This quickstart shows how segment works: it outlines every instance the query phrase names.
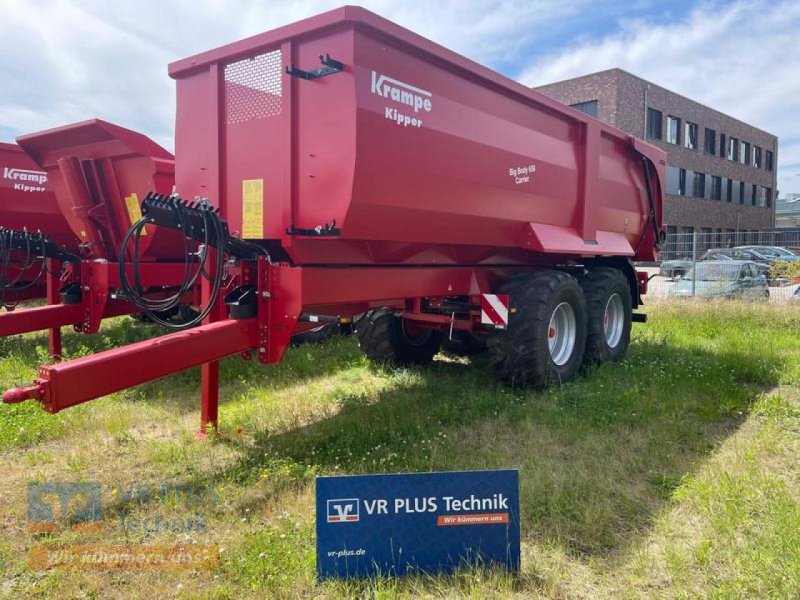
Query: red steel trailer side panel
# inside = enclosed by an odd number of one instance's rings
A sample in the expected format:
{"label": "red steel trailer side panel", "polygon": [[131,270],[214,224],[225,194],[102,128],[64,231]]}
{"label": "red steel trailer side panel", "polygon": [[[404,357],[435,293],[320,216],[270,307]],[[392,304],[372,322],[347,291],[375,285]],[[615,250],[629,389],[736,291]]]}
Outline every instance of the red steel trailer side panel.
{"label": "red steel trailer side panel", "polygon": [[46,234],[58,245],[72,251],[77,251],[77,241],[59,208],[46,173],[16,144],[0,143],[0,227],[16,230],[40,231]]}
{"label": "red steel trailer side panel", "polygon": [[[178,82],[177,155],[176,188],[183,197],[204,196],[220,207],[232,230],[247,239],[271,240],[296,264],[506,264],[549,262],[558,257],[626,256],[640,260],[653,259],[655,242],[642,160],[645,156],[653,183],[656,228],[661,228],[665,155],[660,150],[525,87],[361,8],[345,7],[172,64],[169,72]],[[345,66],[341,72],[310,80],[286,75],[287,66],[309,71],[320,67],[320,55],[328,55]],[[287,229],[311,230],[335,223],[340,235],[326,236],[287,233]]]}

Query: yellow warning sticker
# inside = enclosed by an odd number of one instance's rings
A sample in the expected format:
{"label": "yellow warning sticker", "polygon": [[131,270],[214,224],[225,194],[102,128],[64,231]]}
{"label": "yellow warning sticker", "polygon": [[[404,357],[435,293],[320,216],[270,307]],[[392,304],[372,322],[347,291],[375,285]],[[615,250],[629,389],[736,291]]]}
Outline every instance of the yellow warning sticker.
{"label": "yellow warning sticker", "polygon": [[[124,198],[128,213],[132,224],[138,222],[142,217],[140,205],[137,193],[132,193],[131,195]],[[142,228],[141,235],[147,235],[146,228]]]}
{"label": "yellow warning sticker", "polygon": [[242,238],[249,239],[263,239],[263,179],[242,180]]}

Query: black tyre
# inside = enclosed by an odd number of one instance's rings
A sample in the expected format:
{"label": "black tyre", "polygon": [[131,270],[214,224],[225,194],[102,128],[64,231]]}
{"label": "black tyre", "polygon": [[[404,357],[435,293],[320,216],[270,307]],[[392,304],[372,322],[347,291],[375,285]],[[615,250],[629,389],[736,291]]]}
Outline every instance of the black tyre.
{"label": "black tyre", "polygon": [[459,356],[471,356],[485,352],[488,348],[485,336],[477,336],[465,331],[454,331],[450,340],[446,335],[441,347],[446,351]]}
{"label": "black tyre", "polygon": [[292,336],[291,341],[292,345],[297,346],[304,344],[317,344],[322,342],[337,334],[338,332],[338,324],[334,323],[328,323],[299,333]]}
{"label": "black tyre", "polygon": [[576,279],[567,273],[549,270],[512,277],[501,285],[497,293],[510,295],[509,325],[507,331],[496,331],[491,334],[488,341],[491,359],[496,375],[502,380],[519,387],[545,387],[553,383],[564,383],[573,379],[581,366],[586,339],[586,307],[582,289]]}
{"label": "black tyre", "polygon": [[356,323],[356,334],[360,348],[370,359],[382,362],[389,362],[400,365],[429,363],[439,350],[442,338],[442,333],[434,330],[415,327],[408,324],[402,319],[387,310],[375,310],[367,313]]}
{"label": "black tyre", "polygon": [[630,340],[632,317],[632,301],[630,287],[625,275],[619,269],[609,268],[592,269],[581,282],[587,307],[587,336],[584,362],[588,364],[597,364],[607,361],[617,361],[621,359],[628,347]]}

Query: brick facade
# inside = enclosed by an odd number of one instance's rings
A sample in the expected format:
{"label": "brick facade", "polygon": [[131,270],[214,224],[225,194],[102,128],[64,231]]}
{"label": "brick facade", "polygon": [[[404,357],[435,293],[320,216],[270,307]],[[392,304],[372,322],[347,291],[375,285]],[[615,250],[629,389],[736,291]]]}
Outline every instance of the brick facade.
{"label": "brick facade", "polygon": [[[703,228],[714,230],[757,230],[774,226],[777,189],[777,137],[745,123],[619,69],[600,72],[535,88],[568,105],[597,100],[597,118],[662,148],[668,154],[670,192],[680,191],[678,170],[686,172],[683,194],[667,193],[664,209],[665,225],[676,228],[679,233],[687,226],[699,231]],[[750,145],[750,164],[727,159],[727,146],[720,157],[720,134],[724,134],[726,147],[731,137]],[[647,136],[647,107],[662,113],[661,140]],[[667,116],[680,118],[679,144],[667,142]],[[687,122],[697,124],[696,149],[685,148],[685,126]],[[704,197],[693,197],[694,172],[703,173],[705,181]],[[712,199],[711,177],[721,177],[721,192],[719,200]],[[706,127],[714,131],[714,154],[705,152]],[[757,203],[766,204],[766,199],[771,196],[768,206],[752,206],[752,185],[757,185]],[[752,165],[755,146],[761,148],[761,169]],[[765,169],[767,151],[773,154],[772,170]],[[727,202],[728,180],[737,193]],[[745,184],[745,198],[738,198],[741,182]],[[698,192],[703,181],[698,179]]]}

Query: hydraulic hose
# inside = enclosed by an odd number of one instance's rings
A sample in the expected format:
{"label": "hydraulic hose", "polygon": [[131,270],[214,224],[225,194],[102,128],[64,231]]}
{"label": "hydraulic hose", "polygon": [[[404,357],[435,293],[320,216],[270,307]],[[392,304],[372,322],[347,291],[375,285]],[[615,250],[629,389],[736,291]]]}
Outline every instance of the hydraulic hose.
{"label": "hydraulic hose", "polygon": [[[208,316],[218,301],[224,275],[225,255],[222,247],[216,250],[213,272],[205,268],[211,240],[225,240],[225,231],[220,217],[213,211],[202,211],[203,221],[204,239],[197,252],[193,251],[191,239],[188,234],[188,222],[185,211],[190,209],[176,203],[175,207],[178,225],[184,237],[185,268],[183,280],[175,293],[165,298],[156,299],[145,296],[141,282],[139,267],[139,242],[144,227],[151,221],[146,215],[134,224],[123,239],[120,250],[119,273],[120,286],[128,301],[142,309],[152,321],[172,330],[181,330],[195,326]],[[206,306],[202,308],[199,314],[187,322],[175,323],[169,321],[158,314],[178,307],[185,295],[193,290],[201,276],[211,283],[211,293]],[[132,282],[128,277],[124,260],[132,241],[133,243],[131,258]],[[197,268],[193,269],[194,257],[197,256]],[[211,235],[212,228],[215,235]]]}
{"label": "hydraulic hose", "polygon": [[[6,293],[23,291],[37,285],[41,280],[46,271],[45,241],[42,235],[38,233],[32,244],[32,236],[25,231],[21,232],[0,228],[0,306],[5,306],[11,308],[15,306],[6,302]],[[25,257],[20,266],[14,268],[19,268],[19,272],[14,279],[10,280],[9,270],[12,265],[11,261],[14,250],[14,236],[22,236],[25,244]],[[38,259],[40,263],[40,269],[34,278],[27,282],[20,284],[26,273],[36,264]]]}

